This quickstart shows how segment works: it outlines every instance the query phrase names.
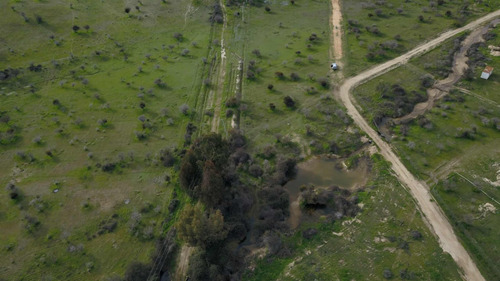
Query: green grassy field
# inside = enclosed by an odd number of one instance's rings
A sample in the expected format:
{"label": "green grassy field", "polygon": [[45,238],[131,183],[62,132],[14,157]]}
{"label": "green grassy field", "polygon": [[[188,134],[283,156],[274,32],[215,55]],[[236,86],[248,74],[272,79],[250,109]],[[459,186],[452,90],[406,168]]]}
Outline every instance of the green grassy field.
{"label": "green grassy field", "polygon": [[[330,1],[322,0],[302,2],[292,5],[287,2],[269,3],[270,13],[265,12],[263,7],[246,7],[241,12],[241,18],[235,18],[232,41],[229,41],[229,49],[245,60],[242,83],[243,84],[242,99],[245,109],[241,113],[240,128],[253,139],[250,145],[253,151],[258,151],[262,146],[275,141],[277,136],[288,137],[301,146],[303,151],[315,154],[327,152],[329,143],[334,140],[347,147],[352,143],[348,139],[356,137],[345,130],[351,123],[338,103],[332,99],[331,92],[334,86],[329,82],[332,74],[329,68],[330,29],[329,22]],[[248,79],[248,66],[251,61],[255,61],[255,78]],[[285,96],[291,96],[295,102],[294,108],[287,108],[283,102]],[[276,71],[283,73],[284,78],[277,78]],[[227,14],[234,14],[241,10],[233,9]],[[299,75],[297,80],[291,78],[292,73]],[[270,103],[275,104],[276,110],[270,110]],[[328,85],[322,86],[321,81],[327,81]],[[268,89],[268,85],[273,85],[272,91]],[[312,134],[307,134],[307,126]],[[260,55],[256,54],[255,50],[259,51]],[[311,41],[311,36],[316,37]]]}
{"label": "green grassy field", "polygon": [[[357,194],[363,209],[354,219],[347,219],[333,223],[321,223],[302,225],[300,231],[312,227],[321,230],[317,236],[310,240],[303,238],[300,232],[288,238],[294,250],[292,257],[285,259],[263,259],[255,271],[248,274],[247,280],[347,280],[385,280],[383,273],[387,268],[397,280],[403,271],[416,280],[459,280],[460,276],[456,266],[449,255],[443,253],[434,237],[426,226],[417,210],[411,197],[389,172],[389,168],[378,154],[371,158],[374,162],[373,173],[365,190]],[[416,239],[412,238],[412,231],[418,231],[423,237]]]}
{"label": "green grassy field", "polygon": [[[0,271],[0,278],[11,280],[100,280],[107,276],[122,275],[127,265],[134,260],[147,261],[154,245],[154,239],[164,231],[163,221],[168,213],[167,205],[173,189],[177,172],[162,165],[160,149],[182,146],[186,123],[197,113],[182,114],[179,109],[182,103],[194,108],[203,71],[202,58],[207,56],[211,40],[208,3],[177,1],[145,3],[136,9],[133,3],[106,3],[99,1],[72,2],[36,1],[4,1],[0,6],[4,12],[1,18],[3,40],[0,49],[0,68],[24,68],[24,73],[13,79],[1,83],[0,100],[2,144],[0,150],[1,186],[13,182],[22,194],[18,203],[10,199],[7,191],[0,193],[1,257],[5,262]],[[117,226],[111,233],[97,234],[101,221],[108,221],[115,213]],[[43,67],[40,72],[27,70],[31,63]],[[27,216],[36,218],[41,224],[28,224]],[[182,41],[173,37],[176,31],[183,34]],[[102,171],[105,164],[112,164],[109,172]],[[82,27],[77,33],[72,30],[73,24]],[[12,128],[15,136],[3,138]],[[138,224],[138,230],[131,231],[133,222]],[[185,49],[190,51],[185,57],[180,53]],[[37,23],[36,14],[42,18],[41,23]],[[133,10],[125,14],[126,6]],[[20,13],[29,18],[26,23]]]}
{"label": "green grassy field", "polygon": [[[16,77],[0,81],[0,172],[0,226],[0,280],[106,280],[114,276],[122,276],[132,261],[149,262],[156,242],[175,221],[178,211],[189,198],[178,186],[178,164],[186,142],[186,125],[191,122],[196,128],[191,138],[211,131],[219,93],[222,102],[218,132],[227,137],[232,122],[225,112],[230,109],[240,114],[240,126],[247,139],[253,163],[264,165],[263,148],[271,144],[277,152],[304,159],[314,154],[333,153],[346,156],[361,148],[360,133],[331,93],[336,86],[329,68],[330,30],[330,0],[286,2],[273,1],[260,6],[227,6],[227,26],[209,23],[214,1],[110,1],[12,1],[1,2],[0,69]],[[404,268],[420,279],[459,279],[457,269],[450,258],[442,253],[435,239],[426,228],[408,195],[386,171],[386,165],[376,158],[377,169],[370,188],[359,194],[365,209],[359,217],[360,222],[341,228],[339,224],[319,226],[323,230],[313,241],[304,241],[299,232],[288,238],[294,258],[261,261],[251,280],[263,280],[278,277],[285,279],[283,268],[303,251],[328,243],[296,264],[291,273],[299,278],[379,279],[386,267],[397,276]],[[432,23],[420,23],[417,30],[430,36],[450,25],[453,20],[435,17]],[[364,54],[356,58],[351,51],[346,61],[353,66],[345,70],[349,75],[376,62],[364,62]],[[412,83],[425,70],[415,66],[402,71],[399,83]],[[415,13],[420,2],[405,5],[408,15],[388,16],[386,24],[395,24]],[[456,106],[455,123],[462,122],[461,116],[481,106],[466,99],[468,108]],[[415,33],[402,41],[401,46],[391,56],[424,40]],[[365,12],[352,8],[358,3],[345,1],[346,20]],[[227,104],[237,91],[239,79],[242,86],[242,100],[236,105]],[[480,127],[479,141],[488,142],[494,135],[490,129]],[[471,7],[470,19],[488,12],[482,4]],[[346,48],[355,52],[364,46],[354,45],[352,35],[348,35]],[[371,266],[365,272],[356,273],[356,262],[360,260]],[[424,241],[411,241],[409,230],[419,230]],[[220,65],[222,42],[228,62],[223,70]],[[175,195],[181,206],[170,210],[169,203]],[[293,98],[295,106],[288,108],[284,103],[285,95]],[[363,32],[360,39],[369,43],[377,39]],[[410,250],[396,249],[402,241],[409,242]],[[416,159],[414,172],[427,162],[423,159]],[[372,242],[377,235],[396,242]],[[378,23],[384,38],[394,36]],[[383,5],[384,12],[395,7],[396,1]],[[331,231],[346,231],[343,237],[331,236]],[[439,116],[432,120],[438,126],[446,126]],[[450,142],[446,156],[455,155]],[[218,84],[221,72],[225,74],[221,89]],[[452,2],[436,9],[455,8]],[[412,141],[419,144],[415,131],[411,133]],[[239,60],[244,60],[242,72],[238,71]],[[418,154],[408,150],[409,159]],[[383,20],[373,18],[361,24]],[[263,186],[262,179],[251,179]],[[282,72],[284,77],[278,78],[275,72]],[[469,116],[471,124],[479,121]],[[368,253],[359,252],[364,245]],[[360,101],[376,104],[374,100]]]}
{"label": "green grassy field", "polygon": [[[441,1],[425,1],[421,0],[415,1],[388,0],[388,1],[342,1],[343,23],[345,35],[345,53],[346,67],[345,72],[346,76],[352,76],[371,66],[398,56],[413,48],[419,44],[436,36],[441,32],[470,21],[482,15],[500,8],[498,1],[484,1],[480,3],[473,1]],[[372,53],[372,57],[368,58],[367,53]],[[422,15],[422,21],[418,17]],[[377,27],[378,33],[373,27]]]}

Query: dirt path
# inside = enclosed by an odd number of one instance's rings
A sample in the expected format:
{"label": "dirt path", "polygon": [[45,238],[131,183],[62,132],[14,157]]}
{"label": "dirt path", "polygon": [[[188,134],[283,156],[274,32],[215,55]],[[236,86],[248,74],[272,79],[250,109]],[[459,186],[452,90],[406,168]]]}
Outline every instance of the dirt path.
{"label": "dirt path", "polygon": [[[485,27],[474,30],[462,43],[459,51],[454,56],[452,68],[452,72],[448,76],[448,77],[435,83],[431,88],[427,90],[428,100],[424,102],[416,104],[412,112],[402,117],[393,119],[394,124],[405,123],[423,114],[434,107],[436,101],[448,94],[453,87],[462,77],[465,71],[468,67],[467,63],[468,61],[467,52],[473,44],[480,42],[485,42],[482,36],[490,30],[490,26],[485,26]],[[499,22],[499,20],[494,20],[493,24]]]}
{"label": "dirt path", "polygon": [[223,24],[221,34],[220,44],[221,48],[220,57],[220,63],[215,83],[214,96],[213,101],[215,102],[214,107],[214,112],[212,120],[211,129],[212,132],[217,132],[219,128],[221,107],[222,100],[223,94],[224,84],[226,73],[226,52],[224,38],[224,34],[227,27],[227,14],[225,4],[223,0],[219,0],[221,1],[219,3],[223,12]]}
{"label": "dirt path", "polygon": [[186,278],[187,271],[189,262],[189,258],[194,248],[195,247],[191,247],[184,245],[181,249],[181,250],[177,264],[177,268],[175,274],[175,280],[185,280]]}
{"label": "dirt path", "polygon": [[358,75],[347,80],[340,88],[340,97],[349,114],[360,128],[369,135],[379,148],[381,153],[387,161],[392,162],[392,168],[401,182],[406,186],[420,208],[424,218],[429,224],[432,230],[436,235],[443,250],[449,253],[463,271],[465,279],[476,281],[485,280],[466,250],[459,241],[446,217],[440,208],[435,202],[432,197],[427,186],[415,178],[406,168],[392,150],[390,146],[385,142],[381,138],[375,130],[371,128],[367,122],[357,110],[353,103],[353,99],[350,92],[353,88],[361,83],[376,77],[407,62],[411,58],[436,47],[444,41],[461,32],[474,29],[500,15],[500,9],[472,22],[463,27],[445,32],[436,38],[421,45],[399,57],[374,67]]}
{"label": "dirt path", "polygon": [[343,56],[342,43],[342,25],[341,27],[342,15],[340,5],[340,0],[331,0],[332,8],[332,12],[331,23],[332,27],[333,49],[333,54],[330,54],[331,58],[335,60],[342,70],[342,63],[341,61]]}

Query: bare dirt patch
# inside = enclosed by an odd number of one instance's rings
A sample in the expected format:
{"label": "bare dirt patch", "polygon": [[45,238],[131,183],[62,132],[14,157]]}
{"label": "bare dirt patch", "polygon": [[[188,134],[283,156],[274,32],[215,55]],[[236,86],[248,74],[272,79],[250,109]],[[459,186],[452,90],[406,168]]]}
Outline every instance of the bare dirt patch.
{"label": "bare dirt patch", "polygon": [[175,280],[186,280],[186,276],[189,263],[189,257],[191,256],[192,252],[194,249],[194,247],[190,247],[186,245],[185,244],[182,248],[180,253],[176,271],[175,276],[176,276]]}

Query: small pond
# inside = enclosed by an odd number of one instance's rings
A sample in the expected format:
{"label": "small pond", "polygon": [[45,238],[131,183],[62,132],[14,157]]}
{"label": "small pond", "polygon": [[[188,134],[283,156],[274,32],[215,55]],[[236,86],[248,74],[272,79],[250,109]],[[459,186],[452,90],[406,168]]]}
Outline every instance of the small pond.
{"label": "small pond", "polygon": [[309,221],[315,214],[307,214],[303,213],[300,207],[300,186],[312,184],[318,187],[338,186],[353,191],[365,184],[367,180],[369,172],[368,159],[360,158],[355,168],[347,170],[343,162],[346,159],[331,158],[325,156],[312,159],[297,165],[297,174],[294,180],[289,181],[285,186],[289,193],[290,197],[290,215],[289,222],[292,229],[297,228],[301,221]]}

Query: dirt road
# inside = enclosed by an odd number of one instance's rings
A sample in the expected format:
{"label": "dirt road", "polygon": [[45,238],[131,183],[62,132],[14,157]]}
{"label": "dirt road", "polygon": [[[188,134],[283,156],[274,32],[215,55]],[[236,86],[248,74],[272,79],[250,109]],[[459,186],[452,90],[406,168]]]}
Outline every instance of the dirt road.
{"label": "dirt road", "polygon": [[464,27],[442,33],[439,37],[421,45],[399,57],[372,68],[354,77],[348,79],[340,88],[340,97],[349,114],[360,128],[368,134],[380,149],[380,152],[386,160],[392,162],[392,168],[398,177],[401,183],[407,186],[432,230],[436,235],[443,250],[449,253],[463,271],[465,279],[477,281],[485,280],[466,250],[459,241],[446,217],[438,205],[434,202],[427,186],[415,178],[402,163],[392,150],[390,146],[385,142],[381,138],[369,125],[357,110],[353,103],[352,96],[350,96],[350,92],[353,88],[361,83],[378,76],[407,62],[411,58],[435,47],[447,39],[461,32],[474,29],[500,15],[500,10],[498,10],[470,23]]}
{"label": "dirt road", "polygon": [[342,25],[341,27],[342,15],[340,5],[340,0],[331,0],[332,8],[332,15],[331,19],[333,44],[333,53],[330,54],[330,57],[336,61],[338,65],[342,68],[342,62],[341,60],[343,56],[342,47]]}

